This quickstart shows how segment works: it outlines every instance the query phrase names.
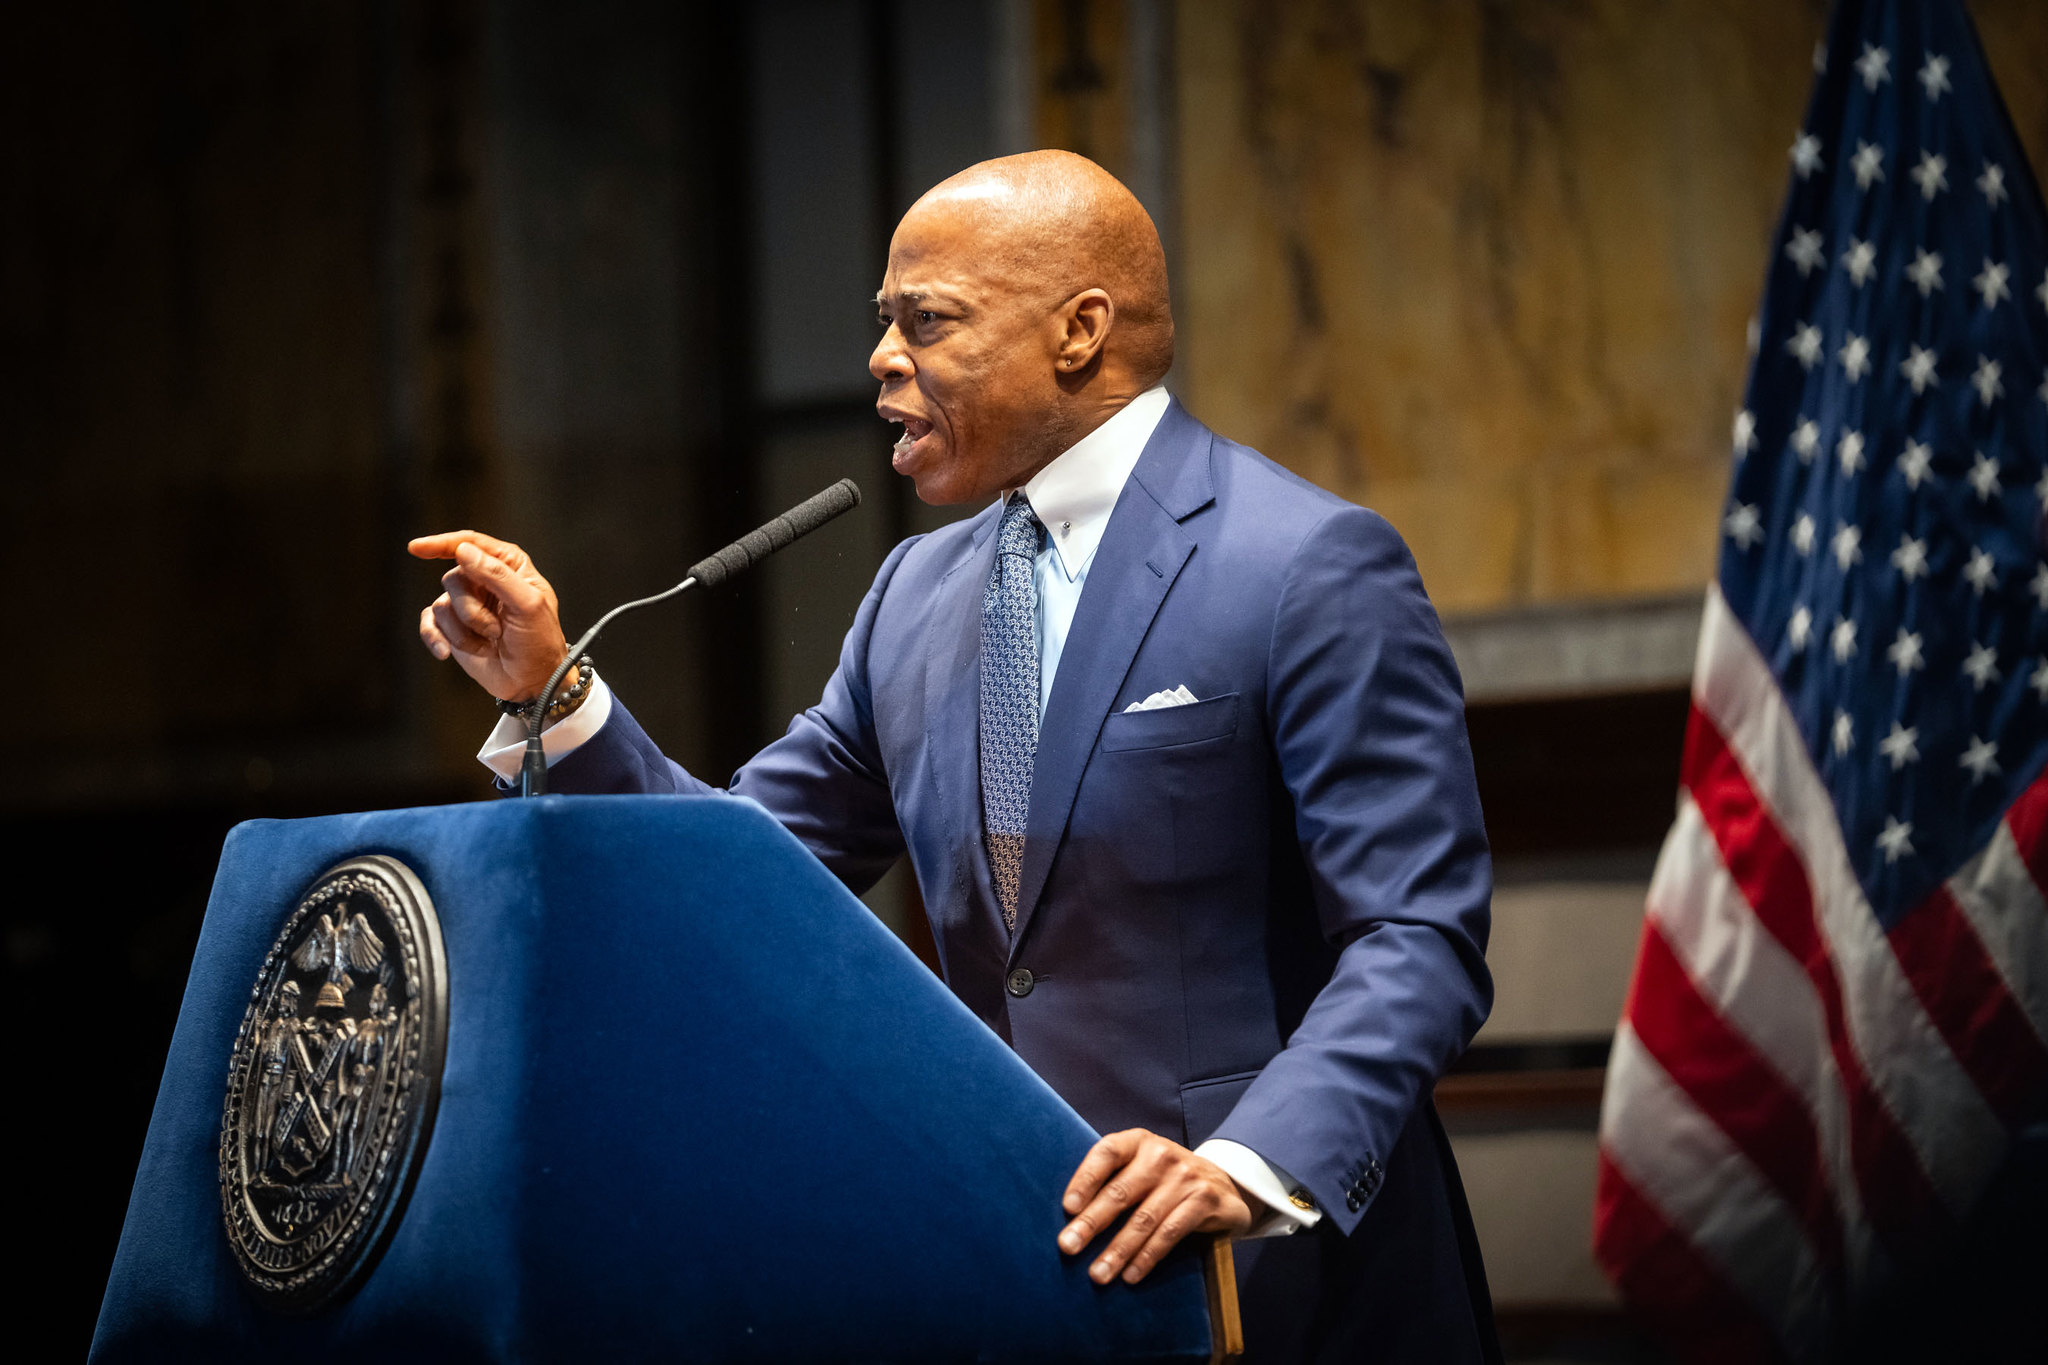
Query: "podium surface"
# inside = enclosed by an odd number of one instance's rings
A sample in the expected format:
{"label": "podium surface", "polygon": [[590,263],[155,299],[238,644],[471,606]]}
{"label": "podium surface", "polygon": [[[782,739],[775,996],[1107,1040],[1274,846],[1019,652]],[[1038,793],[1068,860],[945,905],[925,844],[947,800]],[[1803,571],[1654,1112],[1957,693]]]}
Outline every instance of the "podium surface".
{"label": "podium surface", "polygon": [[[1097,1135],[781,827],[750,802],[724,797],[571,797],[244,824],[226,842],[93,1342],[93,1360],[1200,1360],[1211,1358],[1209,1315],[1199,1259],[1176,1254],[1140,1285],[1094,1286],[1082,1257],[1059,1254],[1060,1193]],[[246,1286],[224,1230],[219,1165],[228,1064],[260,969],[301,895],[327,867],[369,853],[395,858],[418,876],[437,913],[447,958],[447,1044],[437,1110],[385,1249],[352,1293],[306,1316],[279,1312]]]}

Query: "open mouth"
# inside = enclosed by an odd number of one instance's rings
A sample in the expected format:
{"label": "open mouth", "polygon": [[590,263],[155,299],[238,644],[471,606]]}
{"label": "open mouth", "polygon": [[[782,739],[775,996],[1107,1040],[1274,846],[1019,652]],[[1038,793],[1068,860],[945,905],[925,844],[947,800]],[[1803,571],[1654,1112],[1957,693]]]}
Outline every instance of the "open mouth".
{"label": "open mouth", "polygon": [[918,448],[933,431],[933,423],[913,417],[896,418],[904,428],[892,451],[892,465],[899,472],[907,472],[914,463]]}

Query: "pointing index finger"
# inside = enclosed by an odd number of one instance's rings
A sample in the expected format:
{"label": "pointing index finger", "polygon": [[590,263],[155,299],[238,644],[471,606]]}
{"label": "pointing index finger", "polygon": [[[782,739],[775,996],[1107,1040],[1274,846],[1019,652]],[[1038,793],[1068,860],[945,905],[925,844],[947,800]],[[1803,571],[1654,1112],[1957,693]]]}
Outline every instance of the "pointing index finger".
{"label": "pointing index finger", "polygon": [[458,546],[466,543],[473,545],[486,554],[498,559],[516,562],[521,555],[516,546],[480,532],[465,529],[418,537],[409,541],[407,547],[409,553],[421,559],[455,559]]}

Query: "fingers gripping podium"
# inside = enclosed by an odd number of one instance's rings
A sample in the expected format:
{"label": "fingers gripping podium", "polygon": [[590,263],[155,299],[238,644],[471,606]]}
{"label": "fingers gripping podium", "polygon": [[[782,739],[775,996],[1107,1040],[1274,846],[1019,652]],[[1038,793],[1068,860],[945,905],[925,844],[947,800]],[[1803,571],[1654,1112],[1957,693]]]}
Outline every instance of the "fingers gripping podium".
{"label": "fingers gripping podium", "polygon": [[[1198,1252],[1173,1257],[1141,1285],[1094,1286],[1082,1257],[1059,1255],[1060,1192],[1096,1135],[779,826],[751,803],[727,798],[611,797],[510,802],[241,825],[225,846],[93,1344],[93,1360],[1207,1360],[1236,1333],[1229,1273],[1206,1279]],[[345,1292],[309,1312],[282,1311],[251,1290],[224,1231],[220,1137],[231,1053],[279,931],[324,868],[377,854],[410,868],[436,912],[446,957],[446,1044],[437,1105],[379,1253]]]}

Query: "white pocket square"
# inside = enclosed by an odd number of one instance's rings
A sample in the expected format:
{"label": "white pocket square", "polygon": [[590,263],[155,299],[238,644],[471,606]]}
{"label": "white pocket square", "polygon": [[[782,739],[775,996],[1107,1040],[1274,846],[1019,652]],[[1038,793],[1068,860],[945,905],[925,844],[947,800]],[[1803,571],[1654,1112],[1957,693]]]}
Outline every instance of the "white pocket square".
{"label": "white pocket square", "polygon": [[1171,690],[1155,692],[1140,702],[1134,702],[1125,708],[1125,713],[1191,704],[1199,700],[1183,685],[1178,685]]}

